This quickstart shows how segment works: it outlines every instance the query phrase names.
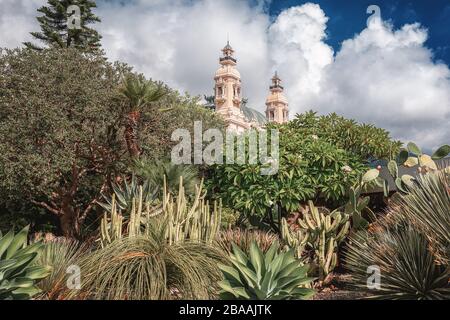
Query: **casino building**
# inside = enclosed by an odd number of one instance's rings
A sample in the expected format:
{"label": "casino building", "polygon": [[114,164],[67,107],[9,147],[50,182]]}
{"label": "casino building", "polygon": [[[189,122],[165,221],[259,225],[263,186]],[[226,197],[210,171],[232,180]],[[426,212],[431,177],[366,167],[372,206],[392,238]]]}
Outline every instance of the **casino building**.
{"label": "casino building", "polygon": [[271,81],[272,81],[266,101],[266,107],[265,116],[259,112],[247,106],[245,99],[242,99],[242,87],[240,74],[236,67],[238,62],[234,56],[234,50],[227,41],[227,45],[222,50],[223,55],[219,59],[220,67],[216,72],[214,78],[215,85],[214,88],[214,99],[212,108],[223,117],[227,124],[228,128],[239,133],[251,128],[259,128],[264,127],[265,123],[269,122],[284,123],[288,121],[289,113],[288,101],[284,94],[284,90],[281,85],[281,81],[276,72]]}

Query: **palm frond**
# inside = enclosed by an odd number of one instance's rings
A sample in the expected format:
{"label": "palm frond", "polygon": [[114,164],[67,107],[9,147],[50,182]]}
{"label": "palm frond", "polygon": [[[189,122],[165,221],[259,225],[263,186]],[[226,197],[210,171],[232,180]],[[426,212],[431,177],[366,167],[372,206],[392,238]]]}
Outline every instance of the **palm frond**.
{"label": "palm frond", "polygon": [[146,107],[157,101],[166,95],[167,91],[162,83],[156,83],[142,79],[133,75],[127,75],[123,80],[122,84],[119,89],[119,94],[128,100],[128,104],[131,110],[141,110]]}

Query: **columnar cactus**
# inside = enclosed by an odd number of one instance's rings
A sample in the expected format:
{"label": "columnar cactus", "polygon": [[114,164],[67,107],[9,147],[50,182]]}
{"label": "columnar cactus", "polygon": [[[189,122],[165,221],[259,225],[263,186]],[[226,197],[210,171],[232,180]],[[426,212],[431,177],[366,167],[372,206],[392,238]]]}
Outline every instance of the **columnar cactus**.
{"label": "columnar cactus", "polygon": [[345,205],[344,210],[347,215],[351,217],[353,230],[357,230],[366,229],[369,225],[369,221],[363,217],[363,211],[373,220],[375,219],[375,215],[371,209],[368,206],[370,200],[370,196],[361,197],[361,192],[363,185],[355,187],[351,187],[349,190],[349,202]]}
{"label": "columnar cactus", "polygon": [[295,248],[295,254],[297,258],[301,258],[309,238],[309,234],[307,230],[299,229],[295,230],[291,230],[285,218],[282,218],[281,225],[281,233],[283,241],[291,248]]}
{"label": "columnar cactus", "polygon": [[283,240],[290,246],[297,248],[297,258],[305,246],[310,247],[314,252],[316,262],[319,268],[319,278],[321,281],[337,266],[337,252],[339,244],[344,240],[349,230],[350,226],[349,215],[336,211],[329,213],[320,212],[310,200],[309,203],[309,211],[305,213],[302,219],[297,219],[301,229],[295,232],[289,229],[285,220],[282,223],[282,230]]}
{"label": "columnar cactus", "polygon": [[176,199],[170,193],[165,190],[163,200],[163,214],[166,219],[167,223],[166,237],[170,243],[180,241],[187,239],[205,241],[209,243],[214,240],[220,227],[221,209],[221,203],[214,202],[211,214],[211,207],[209,201],[205,200],[206,192],[203,192],[203,180],[201,181],[200,186],[196,186],[196,190],[194,199],[191,207],[185,195],[182,176],[180,178],[179,191]]}
{"label": "columnar cactus", "polygon": [[319,279],[322,280],[337,266],[337,250],[339,245],[345,238],[349,230],[350,225],[349,216],[338,211],[334,211],[329,214],[326,214],[318,210],[310,200],[309,202],[309,212],[305,214],[303,220],[299,220],[300,226],[308,230],[310,234],[310,239],[308,242],[314,250],[318,261],[319,271]]}
{"label": "columnar cactus", "polygon": [[124,220],[113,196],[111,203],[111,212],[109,217],[106,212],[101,222],[101,240],[102,246],[106,245],[111,242],[124,236],[123,232],[130,237],[148,234],[153,227],[162,227],[167,241],[171,244],[175,242],[183,241],[187,239],[204,241],[210,243],[215,239],[220,227],[221,209],[221,203],[213,202],[212,209],[209,202],[204,199],[206,194],[203,190],[203,181],[197,186],[194,198],[192,204],[190,204],[185,194],[182,177],[180,177],[179,191],[176,197],[172,196],[167,189],[166,181],[164,180],[162,205],[155,207],[151,207],[147,204],[144,209],[142,188],[140,191],[138,199],[134,198],[132,201],[132,206],[129,219],[126,223],[126,229]]}

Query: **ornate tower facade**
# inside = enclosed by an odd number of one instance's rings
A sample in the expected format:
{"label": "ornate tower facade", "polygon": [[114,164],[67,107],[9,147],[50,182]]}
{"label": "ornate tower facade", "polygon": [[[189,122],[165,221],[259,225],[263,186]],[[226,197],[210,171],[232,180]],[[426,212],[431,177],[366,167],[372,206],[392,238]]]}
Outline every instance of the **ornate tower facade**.
{"label": "ornate tower facade", "polygon": [[252,126],[247,122],[243,113],[240,108],[242,100],[241,93],[241,79],[239,71],[236,68],[237,60],[233,57],[234,51],[228,41],[227,44],[222,50],[223,56],[219,58],[220,68],[216,71],[214,79],[215,81],[215,101],[216,112],[222,115],[230,129],[241,133]]}
{"label": "ornate tower facade", "polygon": [[284,88],[280,85],[281,81],[276,72],[272,80],[272,84],[270,87],[270,93],[266,100],[266,117],[268,122],[284,123],[288,122],[289,117],[289,113],[288,102],[283,92]]}

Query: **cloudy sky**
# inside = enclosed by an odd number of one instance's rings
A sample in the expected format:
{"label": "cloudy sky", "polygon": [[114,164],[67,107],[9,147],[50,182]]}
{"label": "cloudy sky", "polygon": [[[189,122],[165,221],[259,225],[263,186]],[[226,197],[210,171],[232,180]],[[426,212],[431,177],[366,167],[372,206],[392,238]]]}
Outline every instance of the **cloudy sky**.
{"label": "cloudy sky", "polygon": [[[137,70],[156,80],[162,80],[181,91],[186,91],[193,95],[212,94],[214,73],[217,68],[220,50],[225,44],[228,35],[235,50],[243,83],[243,94],[254,108],[263,111],[271,76],[276,69],[282,79],[290,105],[292,116],[299,112],[312,109],[322,113],[334,112],[388,129],[393,136],[406,142],[414,141],[430,150],[450,140],[450,2],[446,0],[389,1],[335,0],[307,1],[287,0],[98,0],[96,14],[101,17],[102,23],[96,26],[103,36],[102,42],[109,59],[127,61]],[[44,4],[46,0],[0,0],[0,47],[15,47],[30,39],[29,32],[39,29],[35,20],[36,8]],[[370,4],[378,4],[379,12],[366,13]]]}

